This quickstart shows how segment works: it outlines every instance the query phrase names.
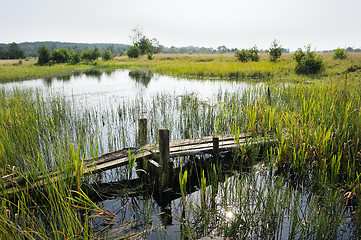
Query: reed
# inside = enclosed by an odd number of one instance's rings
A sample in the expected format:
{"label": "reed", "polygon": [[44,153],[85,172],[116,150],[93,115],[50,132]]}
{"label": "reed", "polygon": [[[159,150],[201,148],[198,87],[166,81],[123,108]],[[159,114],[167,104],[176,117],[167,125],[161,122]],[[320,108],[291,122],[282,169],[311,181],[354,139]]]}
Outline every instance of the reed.
{"label": "reed", "polygon": [[[1,200],[4,207],[0,211],[0,235],[4,238],[15,236],[19,238],[92,238],[92,225],[90,220],[95,212],[112,219],[111,213],[105,213],[81,192],[81,184],[88,180],[81,174],[85,158],[121,148],[135,146],[138,118],[147,117],[149,125],[149,142],[157,142],[158,128],[169,128],[172,139],[176,139],[244,132],[262,133],[266,131],[275,132],[276,143],[260,159],[273,171],[265,174],[278,177],[261,178],[257,172],[246,173],[238,165],[246,166],[259,160],[259,149],[253,155],[251,141],[240,149],[239,159],[227,165],[231,169],[220,169],[219,165],[198,174],[200,191],[196,199],[186,201],[185,190],[181,191],[183,208],[192,216],[199,214],[193,219],[187,219],[188,229],[195,228],[195,237],[205,236],[213,231],[222,236],[238,238],[251,236],[261,238],[269,236],[280,237],[285,229],[283,224],[289,224],[288,236],[299,238],[337,237],[338,229],[345,227],[341,220],[345,217],[344,206],[346,195],[348,203],[358,202],[361,191],[360,150],[359,138],[361,133],[360,86],[356,76],[351,73],[348,77],[346,89],[344,79],[306,84],[268,84],[254,85],[244,93],[221,91],[206,103],[197,96],[190,94],[179,96],[160,94],[149,100],[138,98],[133,101],[124,100],[111,108],[84,106],[80,110],[60,96],[43,97],[40,92],[23,90],[0,91],[0,168],[3,176],[9,176],[7,180],[0,180],[2,192],[6,192],[5,183],[23,175],[29,186],[23,189],[14,185],[19,191],[16,198],[21,200],[15,203],[2,195]],[[48,170],[59,171],[66,181],[56,181],[50,176],[45,175],[46,187],[35,191],[35,199],[30,186]],[[179,176],[180,185],[184,187],[193,174],[189,171]],[[361,215],[358,208],[353,215],[357,224]],[[307,190],[299,193],[295,186],[304,186]],[[118,174],[117,179],[130,177],[125,174]],[[134,169],[133,158],[128,168]],[[63,219],[73,219],[69,224]],[[233,215],[227,216],[228,209]]]}

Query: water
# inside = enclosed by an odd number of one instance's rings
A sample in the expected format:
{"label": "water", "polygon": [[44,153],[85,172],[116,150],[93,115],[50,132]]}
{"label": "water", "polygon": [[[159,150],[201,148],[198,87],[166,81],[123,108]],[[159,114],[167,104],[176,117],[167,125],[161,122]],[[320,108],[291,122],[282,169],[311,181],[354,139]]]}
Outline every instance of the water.
{"label": "water", "polygon": [[245,82],[227,81],[222,81],[190,80],[182,78],[176,78],[167,76],[163,76],[146,72],[143,73],[126,70],[110,70],[106,71],[90,70],[83,73],[79,73],[68,76],[42,79],[29,80],[18,82],[12,82],[1,84],[1,88],[10,89],[14,87],[19,87],[27,89],[40,89],[44,91],[45,95],[49,95],[49,93],[58,93],[75,102],[81,109],[85,104],[88,106],[96,106],[101,105],[102,108],[109,108],[123,102],[125,100],[130,102],[141,97],[145,101],[150,100],[158,94],[169,94],[177,96],[194,93],[202,100],[206,101],[210,99],[221,91],[237,91],[241,93],[253,84]]}

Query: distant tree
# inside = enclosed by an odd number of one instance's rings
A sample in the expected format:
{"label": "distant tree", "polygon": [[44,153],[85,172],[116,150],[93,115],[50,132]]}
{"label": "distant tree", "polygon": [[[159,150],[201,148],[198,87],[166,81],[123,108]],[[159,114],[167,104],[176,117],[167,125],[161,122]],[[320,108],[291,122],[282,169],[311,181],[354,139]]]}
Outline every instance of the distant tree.
{"label": "distant tree", "polygon": [[110,51],[111,52],[113,56],[118,54],[118,51],[116,49],[114,44],[110,44],[112,45],[109,45],[106,49]]}
{"label": "distant tree", "polygon": [[136,46],[133,46],[129,47],[129,48],[127,52],[128,57],[131,58],[138,58],[140,54],[140,49]]}
{"label": "distant tree", "polygon": [[113,59],[113,55],[110,50],[106,49],[103,51],[102,58],[104,61],[112,60]]}
{"label": "distant tree", "polygon": [[152,38],[154,39],[150,40],[151,48],[152,48],[152,52],[155,54],[160,53],[164,47],[162,45],[161,46],[159,42],[156,38]]}
{"label": "distant tree", "polygon": [[306,51],[304,52],[300,49],[294,53],[293,57],[297,63],[295,68],[295,72],[299,74],[314,74],[318,73],[322,70],[324,69],[324,63],[321,57],[316,55],[315,51],[311,51],[311,45],[307,45],[306,47]]}
{"label": "distant tree", "polygon": [[93,60],[95,60],[99,58],[100,56],[101,58],[101,52],[99,48],[100,47],[95,46],[93,50],[92,55]]}
{"label": "distant tree", "polygon": [[259,61],[260,57],[258,54],[259,52],[258,48],[255,46],[249,49],[244,49],[236,51],[235,55],[238,60],[243,62],[254,61],[256,62]]}
{"label": "distant tree", "polygon": [[133,46],[137,45],[141,40],[144,36],[143,31],[143,27],[139,25],[137,25],[133,30],[132,28],[131,34],[129,36]]}
{"label": "distant tree", "polygon": [[140,50],[141,55],[143,55],[147,53],[147,52],[151,52],[153,51],[152,48],[151,44],[149,39],[144,36],[140,39],[140,41],[136,43],[136,45]]}
{"label": "distant tree", "polygon": [[58,49],[56,48],[52,50],[51,56],[51,60],[55,62],[56,63],[67,63],[70,59],[70,54],[67,48],[62,48]]}
{"label": "distant tree", "polygon": [[[134,46],[138,47],[140,51],[140,55],[142,55],[150,53],[154,54],[158,53],[162,50],[162,46],[160,45],[158,40],[155,37],[151,40],[144,35],[143,32],[143,28],[139,25],[135,28],[134,28],[129,36],[131,41],[133,45]],[[134,51],[134,49],[131,50]]]}
{"label": "distant tree", "polygon": [[345,50],[345,49],[338,48],[334,50],[333,57],[335,59],[346,59],[348,55]]}
{"label": "distant tree", "polygon": [[275,39],[272,43],[270,49],[268,51],[270,58],[268,59],[272,62],[275,62],[281,57],[282,53],[282,45],[281,47],[280,42]]}
{"label": "distant tree", "polygon": [[25,52],[23,50],[17,43],[13,42],[14,43],[11,43],[8,50],[7,57],[10,59],[14,59],[25,58],[26,56]]}
{"label": "distant tree", "polygon": [[92,59],[92,50],[89,48],[83,52],[81,56],[82,59],[87,61],[91,61]]}
{"label": "distant tree", "polygon": [[249,54],[248,50],[244,49],[240,49],[242,50],[238,50],[235,54],[235,55],[237,59],[238,60],[242,62],[246,62],[249,61]]}
{"label": "distant tree", "polygon": [[250,49],[248,50],[250,54],[250,60],[256,62],[258,62],[260,58],[260,56],[258,55],[260,51],[258,49],[256,45],[254,46]]}
{"label": "distant tree", "polygon": [[80,62],[81,60],[81,55],[77,52],[73,50],[71,50],[70,53],[70,60],[72,64],[76,64]]}
{"label": "distant tree", "polygon": [[38,55],[38,65],[42,66],[45,65],[49,64],[51,58],[51,54],[49,49],[44,45],[41,45],[38,49],[37,51]]}
{"label": "distant tree", "polygon": [[85,50],[82,54],[82,59],[86,60],[87,61],[91,61],[95,60],[101,56],[101,54],[100,50],[96,45],[92,51],[89,47],[86,51]]}
{"label": "distant tree", "polygon": [[220,53],[226,53],[230,51],[226,46],[222,45],[222,46],[217,47],[217,52]]}
{"label": "distant tree", "polygon": [[0,46],[0,59],[7,59],[7,52],[4,47]]}

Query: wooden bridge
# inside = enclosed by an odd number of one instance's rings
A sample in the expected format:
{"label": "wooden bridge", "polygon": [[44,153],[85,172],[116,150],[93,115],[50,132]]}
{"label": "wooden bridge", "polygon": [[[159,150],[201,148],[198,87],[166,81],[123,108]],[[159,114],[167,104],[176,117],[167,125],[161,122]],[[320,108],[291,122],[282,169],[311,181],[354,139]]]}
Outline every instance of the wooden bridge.
{"label": "wooden bridge", "polygon": [[[246,145],[260,145],[273,142],[274,140],[268,136],[266,138],[263,134],[242,133],[238,135],[209,136],[201,138],[169,141],[169,129],[159,129],[159,143],[147,144],[147,119],[139,119],[138,143],[141,147],[138,148],[126,149],[104,154],[98,157],[84,160],[82,172],[85,175],[105,171],[129,164],[130,158],[136,158],[136,160],[146,173],[156,177],[162,176],[166,184],[172,176],[173,163],[172,159],[183,156],[200,155],[209,154],[216,160],[220,157],[220,153],[234,150]],[[26,184],[24,177],[16,177],[7,175],[2,177],[5,182],[6,192],[11,195],[21,190]],[[38,177],[36,182],[27,185],[32,188],[40,187],[48,182],[44,179],[48,175],[43,174]],[[52,171],[51,175],[52,181],[58,181],[68,177],[75,177],[76,173],[72,176],[65,176],[57,171]],[[162,189],[167,186],[160,186]]]}

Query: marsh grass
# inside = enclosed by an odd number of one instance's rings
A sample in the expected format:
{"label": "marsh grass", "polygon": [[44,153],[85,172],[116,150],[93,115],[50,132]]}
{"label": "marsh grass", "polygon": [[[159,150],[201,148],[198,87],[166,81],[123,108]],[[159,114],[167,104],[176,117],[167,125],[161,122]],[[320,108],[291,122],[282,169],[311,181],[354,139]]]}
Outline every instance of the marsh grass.
{"label": "marsh grass", "polygon": [[[133,101],[125,100],[110,109],[84,107],[80,110],[60,96],[43,97],[39,92],[23,90],[0,91],[0,167],[2,171],[1,188],[5,192],[5,184],[12,183],[17,190],[16,201],[11,201],[6,195],[2,195],[0,235],[6,238],[11,236],[34,239],[39,238],[92,238],[91,211],[110,218],[113,214],[107,213],[89,200],[81,190],[82,183],[88,180],[81,174],[84,158],[127,147],[135,146],[138,118],[148,118],[149,130],[148,142],[158,142],[158,128],[170,128],[171,139],[176,139],[244,132],[261,133],[274,131],[276,138],[275,145],[263,154],[261,159],[273,170],[271,176],[280,176],[291,181],[272,179],[260,181],[254,173],[243,175],[237,166],[246,166],[255,162],[259,153],[251,154],[252,139],[245,147],[239,149],[238,158],[227,172],[216,166],[198,175],[201,190],[197,198],[200,202],[192,207],[192,201],[185,202],[188,216],[199,216],[198,221],[188,220],[187,232],[194,227],[195,231],[190,233],[198,237],[212,234],[233,237],[250,237],[281,236],[288,225],[288,235],[294,237],[337,237],[338,229],[343,227],[341,219],[345,218],[343,211],[345,204],[358,205],[361,193],[360,182],[360,147],[361,101],[359,91],[360,87],[356,72],[349,75],[347,82],[343,79],[310,84],[281,84],[253,86],[244,93],[221,91],[206,103],[193,93],[180,96],[158,94],[148,101],[138,98]],[[303,184],[314,190],[309,202],[291,183],[304,178]],[[41,174],[47,183],[42,189],[29,190]],[[42,175],[49,170],[59,171],[64,181],[57,181],[49,175]],[[237,206],[234,217],[229,219],[221,212],[231,206]],[[20,187],[13,181],[16,176],[24,176],[28,187]],[[361,224],[359,208],[352,213],[355,228]],[[117,179],[128,178],[128,174],[121,174]],[[223,187],[215,187],[222,178]],[[191,172],[187,170],[187,178],[190,179]],[[217,204],[223,207],[217,209]]]}
{"label": "marsh grass", "polygon": [[67,75],[73,72],[85,70],[91,68],[91,66],[85,65],[77,65],[59,64],[51,66],[38,66],[34,64],[11,65],[7,64],[0,64],[0,81],[2,82],[18,80],[31,79],[45,77],[52,77],[56,76]]}

